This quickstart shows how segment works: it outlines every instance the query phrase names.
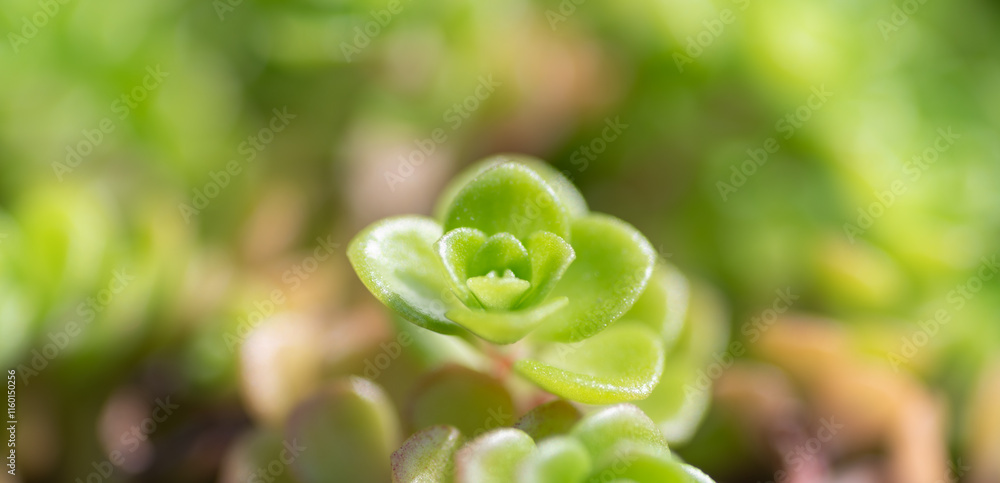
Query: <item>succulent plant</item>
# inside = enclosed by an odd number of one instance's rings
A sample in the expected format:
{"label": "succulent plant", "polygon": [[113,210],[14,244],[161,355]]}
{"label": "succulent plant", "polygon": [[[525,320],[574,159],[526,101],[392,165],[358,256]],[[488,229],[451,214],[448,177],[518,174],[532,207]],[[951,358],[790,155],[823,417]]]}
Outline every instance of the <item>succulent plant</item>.
{"label": "succulent plant", "polygon": [[668,344],[675,339],[684,322],[688,288],[684,277],[660,260],[650,243],[638,230],[616,217],[590,212],[582,196],[565,177],[541,161],[525,157],[499,156],[483,161],[457,177],[440,198],[436,217],[403,216],[380,220],[356,235],[347,252],[355,271],[371,292],[401,317],[430,331],[469,338],[495,347],[518,343],[518,350],[512,350],[515,371],[551,393],[570,400],[593,404],[606,404],[640,400],[649,396],[660,381]]}
{"label": "succulent plant", "polygon": [[392,456],[393,481],[397,483],[418,481],[432,483],[500,482],[563,483],[598,481],[622,481],[668,483],[703,483],[712,481],[700,471],[678,460],[670,451],[658,426],[634,405],[624,404],[608,407],[582,417],[574,406],[561,399],[536,407],[511,427],[495,429],[466,442],[458,429],[447,425],[432,426],[411,436]]}
{"label": "succulent plant", "polygon": [[[488,376],[455,366],[430,375],[434,381],[471,382],[480,377],[479,387],[466,388],[453,384],[432,382],[434,394],[415,394],[415,402],[439,402],[445,410],[410,408],[440,421],[430,425],[416,421],[419,431],[407,430],[380,385],[358,377],[340,378],[301,402],[280,428],[263,426],[245,435],[228,455],[220,481],[277,481],[290,483],[351,482],[491,483],[497,482],[556,483],[619,481],[659,483],[704,483],[713,481],[700,471],[680,461],[670,450],[661,429],[641,409],[629,403],[609,406],[584,414],[578,406],[560,398],[534,407],[518,419],[475,419],[476,407],[460,415],[459,405],[491,405],[510,397],[502,386],[490,384]],[[404,433],[411,436],[400,444]]]}

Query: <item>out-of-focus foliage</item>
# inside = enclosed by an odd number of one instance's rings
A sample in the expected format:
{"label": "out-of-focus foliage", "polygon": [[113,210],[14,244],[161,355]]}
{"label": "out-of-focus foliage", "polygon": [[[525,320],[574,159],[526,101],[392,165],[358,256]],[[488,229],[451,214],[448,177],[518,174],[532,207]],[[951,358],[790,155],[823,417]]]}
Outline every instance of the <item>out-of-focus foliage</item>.
{"label": "out-of-focus foliage", "polygon": [[[593,210],[626,217],[673,266],[719,290],[692,290],[693,303],[731,323],[730,330],[690,325],[675,337],[679,364],[668,354],[660,386],[677,388],[638,403],[654,420],[676,410],[699,415],[662,428],[671,440],[688,440],[712,392],[706,389],[749,357],[768,381],[796,381],[827,344],[821,340],[792,361],[772,354],[779,312],[806,311],[832,316],[823,324],[848,334],[829,376],[840,382],[861,366],[887,385],[937,399],[899,398],[913,414],[935,414],[941,440],[919,459],[947,459],[937,466],[976,482],[996,481],[996,354],[1000,347],[1000,293],[996,275],[1000,211],[1000,6],[992,0],[816,1],[575,2],[558,0],[488,2],[170,0],[154,2],[9,0],[0,11],[0,361],[18,373],[20,474],[28,481],[83,479],[115,449],[128,454],[114,476],[191,482],[213,480],[225,452],[249,424],[277,428],[294,408],[333,378],[352,373],[376,380],[399,411],[421,373],[451,361],[504,377],[508,368],[458,343],[441,340],[387,321],[351,273],[344,252],[351,235],[377,219],[404,213],[431,214],[444,184],[470,162],[498,152],[521,152],[547,160],[580,188]],[[797,470],[785,457],[786,426],[751,439],[738,412],[716,403],[699,433],[677,452],[721,481],[773,480],[777,470],[905,476],[885,454],[910,446],[877,438],[837,438]],[[790,385],[800,413],[793,428],[804,442],[839,397]],[[168,394],[181,407],[130,453],[121,436]],[[248,452],[276,444],[273,435],[238,440]],[[885,427],[862,418],[851,431],[872,434]],[[732,335],[726,346],[701,332]],[[751,397],[735,389],[737,408]]]}

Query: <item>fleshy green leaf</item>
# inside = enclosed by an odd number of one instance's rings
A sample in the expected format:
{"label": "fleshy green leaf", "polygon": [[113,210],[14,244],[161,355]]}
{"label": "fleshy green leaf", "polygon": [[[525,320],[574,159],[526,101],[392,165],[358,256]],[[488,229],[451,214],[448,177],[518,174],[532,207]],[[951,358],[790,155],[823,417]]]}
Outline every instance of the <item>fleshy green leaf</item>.
{"label": "fleshy green leaf", "polygon": [[662,434],[654,422],[637,407],[630,404],[623,404],[603,409],[585,416],[572,430],[570,435],[577,438],[587,449],[593,460],[598,461],[604,461],[614,446],[626,442],[632,442],[668,450],[667,444]]}
{"label": "fleshy green leaf", "polygon": [[320,483],[330,481],[330,475],[335,475],[343,481],[386,481],[391,478],[387,462],[390,455],[399,446],[399,427],[393,407],[380,387],[367,380],[354,377],[336,384],[306,401],[293,412],[288,421],[286,441],[304,447],[292,463],[297,479],[304,483]]}
{"label": "fleshy green leaf", "polygon": [[519,305],[525,307],[533,305],[541,301],[551,292],[576,256],[572,248],[564,239],[550,232],[536,232],[529,237],[527,244],[527,249],[530,258],[531,274],[531,288]]}
{"label": "fleshy green leaf", "polygon": [[412,428],[418,430],[431,426],[444,424],[454,426],[464,434],[474,437],[491,429],[508,426],[514,422],[514,406],[510,394],[500,381],[488,375],[458,365],[449,365],[428,374],[418,382],[407,409],[407,418]]}
{"label": "fleshy green leaf", "polygon": [[458,228],[444,234],[435,244],[435,248],[456,291],[461,298],[467,301],[470,292],[465,283],[470,276],[468,269],[473,258],[488,238],[483,232],[470,228]]}
{"label": "fleshy green leaf", "polygon": [[650,397],[636,404],[658,423],[668,440],[674,442],[683,442],[689,439],[708,410],[711,399],[711,387],[706,387],[700,379],[702,370],[714,361],[713,356],[725,350],[725,345],[728,338],[728,314],[721,296],[706,286],[695,284],[691,292],[690,303],[685,322],[674,347],[667,357],[666,368],[659,384]]}
{"label": "fleshy green leaf", "polygon": [[527,156],[512,154],[499,154],[474,164],[454,177],[452,181],[441,194],[435,207],[435,218],[443,221],[451,204],[462,188],[481,173],[503,163],[514,162],[522,163],[532,169],[551,185],[566,208],[571,217],[581,217],[586,215],[589,211],[585,200],[573,184],[561,173],[542,160]]}
{"label": "fleshy green leaf", "polygon": [[608,481],[614,479],[623,479],[643,483],[696,483],[683,467],[665,448],[628,441],[623,441],[608,450],[590,475],[589,481]]}
{"label": "fleshy green leaf", "polygon": [[360,279],[377,298],[408,320],[420,326],[440,333],[453,334],[461,333],[461,328],[444,316],[448,306],[460,304],[454,297],[433,245],[442,235],[441,227],[432,220],[420,217],[407,216],[382,220],[365,229],[352,240],[348,249],[348,256]]}
{"label": "fleshy green leaf", "polygon": [[580,442],[573,438],[556,436],[541,442],[537,445],[537,450],[528,456],[521,465],[518,481],[529,483],[576,483],[582,481],[590,471],[591,461],[586,449]]}
{"label": "fleshy green leaf", "polygon": [[565,238],[569,236],[569,215],[555,191],[540,175],[523,165],[515,163],[504,163],[482,172],[468,183],[455,197],[443,221],[445,232],[460,227],[476,228],[489,235],[506,232],[524,241],[533,233],[539,231],[550,231]]}
{"label": "fleshy green leaf", "polygon": [[415,482],[434,483],[451,481],[454,473],[454,455],[463,442],[463,438],[459,430],[450,426],[440,425],[427,428],[415,434],[405,441],[402,446],[391,455],[393,483],[411,483]]}
{"label": "fleshy green leaf", "polygon": [[690,465],[681,463],[680,465],[684,472],[688,475],[689,479],[686,483],[715,483],[711,478],[699,469],[694,467]]}
{"label": "fleshy green leaf", "polygon": [[528,279],[531,269],[528,252],[519,240],[509,233],[498,233],[489,237],[480,247],[472,259],[468,269],[469,276],[481,276],[493,271],[502,272],[508,269],[521,279]]}
{"label": "fleshy green leaf", "polygon": [[541,353],[538,360],[528,359],[517,361],[514,367],[520,374],[552,393],[571,400],[592,404],[605,404],[638,400],[649,396],[659,381],[663,369],[664,359],[663,345],[659,336],[644,326],[633,323],[617,325],[589,339],[574,344],[552,344]]}
{"label": "fleshy green leaf", "polygon": [[573,220],[571,244],[577,256],[550,295],[570,297],[570,306],[565,310],[561,311],[536,332],[539,337],[564,341],[575,341],[585,339],[605,329],[628,311],[643,292],[652,273],[656,257],[655,251],[643,235],[630,225],[616,218],[605,215],[592,215]]}
{"label": "fleshy green leaf", "polygon": [[542,304],[521,310],[504,312],[503,311],[493,312],[458,306],[447,313],[447,317],[464,327],[475,335],[496,344],[509,344],[520,340],[547,320],[568,306],[568,298],[563,297],[551,299]]}
{"label": "fleshy green leaf", "polygon": [[623,316],[621,320],[634,320],[643,322],[655,331],[661,334],[668,348],[677,339],[684,325],[690,294],[690,289],[686,278],[674,266],[664,263],[657,263],[653,273],[643,293],[628,312]]}
{"label": "fleshy green leaf", "polygon": [[550,436],[568,433],[581,417],[581,412],[574,406],[565,400],[559,399],[538,406],[531,410],[515,423],[514,427],[526,432],[536,441]]}
{"label": "fleshy green leaf", "polygon": [[529,281],[518,278],[511,270],[506,270],[502,276],[497,276],[496,271],[484,276],[473,277],[467,280],[468,288],[485,309],[496,311],[506,311],[511,309],[532,286]]}
{"label": "fleshy green leaf", "polygon": [[671,361],[666,366],[660,382],[649,397],[634,403],[655,420],[669,442],[681,443],[686,441],[691,437],[707,411],[711,400],[711,388],[702,388],[699,382],[699,367],[687,360]]}
{"label": "fleshy green leaf", "polygon": [[571,181],[549,164],[539,159],[531,157],[519,155],[506,155],[508,160],[524,164],[536,172],[554,188],[560,199],[567,208],[571,216],[575,218],[586,216],[589,212],[587,204],[584,198]]}
{"label": "fleshy green leaf", "polygon": [[456,455],[456,483],[509,483],[515,481],[518,465],[530,454],[535,450],[535,443],[527,434],[519,430],[511,428],[503,428],[486,433],[465,445]]}

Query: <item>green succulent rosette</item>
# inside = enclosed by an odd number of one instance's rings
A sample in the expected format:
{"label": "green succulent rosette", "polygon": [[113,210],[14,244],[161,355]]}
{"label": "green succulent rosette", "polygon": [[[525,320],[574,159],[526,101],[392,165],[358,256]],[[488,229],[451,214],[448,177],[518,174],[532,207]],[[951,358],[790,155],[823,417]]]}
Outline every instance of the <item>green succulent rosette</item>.
{"label": "green succulent rosette", "polygon": [[680,461],[669,449],[666,441],[656,424],[639,409],[629,404],[611,406],[583,416],[569,403],[559,400],[534,408],[512,427],[495,429],[468,441],[456,427],[442,425],[429,427],[411,436],[391,457],[394,483],[412,482],[445,483],[488,483],[492,482],[569,483],[603,481],[625,481],[645,483],[711,483],[711,479],[699,470]]}
{"label": "green succulent rosette", "polygon": [[491,344],[504,345],[519,343],[514,370],[548,391],[567,399],[592,404],[606,404],[640,400],[650,396],[662,376],[667,347],[684,323],[687,292],[686,280],[660,260],[648,240],[635,228],[616,217],[590,212],[581,194],[565,177],[541,161],[525,157],[499,156],[485,160],[457,177],[441,196],[435,218],[416,216],[393,217],[375,223],[356,235],[347,253],[360,279],[378,299],[412,324],[443,334],[474,336]]}
{"label": "green succulent rosette", "polygon": [[219,480],[226,483],[258,479],[286,483],[366,482],[421,483],[574,483],[616,481],[644,483],[712,483],[707,475],[680,460],[670,449],[664,433],[640,408],[630,404],[617,404],[588,412],[561,398],[536,406],[516,420],[512,416],[509,395],[497,379],[455,365],[427,375],[424,389],[415,394],[402,421],[382,387],[369,380],[356,377],[337,378],[301,402],[282,425],[258,427],[248,432],[229,450]]}

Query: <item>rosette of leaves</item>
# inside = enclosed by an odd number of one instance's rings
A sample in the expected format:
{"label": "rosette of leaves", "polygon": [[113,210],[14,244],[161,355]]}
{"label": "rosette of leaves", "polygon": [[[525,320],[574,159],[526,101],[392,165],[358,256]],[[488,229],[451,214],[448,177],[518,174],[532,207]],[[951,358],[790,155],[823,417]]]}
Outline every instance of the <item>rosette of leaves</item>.
{"label": "rosette of leaves", "polygon": [[380,384],[357,377],[336,378],[301,401],[282,423],[260,426],[248,432],[231,448],[222,467],[220,482],[257,481],[296,483],[363,482],[481,483],[514,481],[544,483],[619,481],[671,483],[703,483],[712,481],[700,471],[681,462],[671,452],[658,425],[634,404],[619,404],[583,414],[577,405],[561,399],[538,405],[519,418],[514,418],[511,397],[499,380],[460,366],[447,366],[428,374],[415,390],[401,417]]}
{"label": "rosette of leaves", "polygon": [[440,198],[436,217],[402,216],[381,220],[363,230],[352,240],[347,254],[360,279],[377,298],[403,318],[422,328],[500,346],[519,343],[514,370],[544,389],[565,399],[592,404],[606,404],[640,400],[649,396],[660,381],[668,345],[679,335],[686,313],[687,283],[676,271],[660,261],[650,243],[638,230],[618,218],[590,211],[581,195],[565,177],[541,161],[522,157],[499,156],[480,163],[457,177]]}
{"label": "rosette of leaves", "polygon": [[620,481],[660,483],[704,483],[712,481],[704,473],[678,460],[670,451],[657,425],[638,408],[629,404],[611,406],[582,417],[574,406],[561,399],[533,409],[512,427],[493,430],[467,441],[456,427],[443,425],[429,427],[411,436],[391,457],[393,482],[462,483],[520,482],[533,483],[566,483],[600,481]]}

